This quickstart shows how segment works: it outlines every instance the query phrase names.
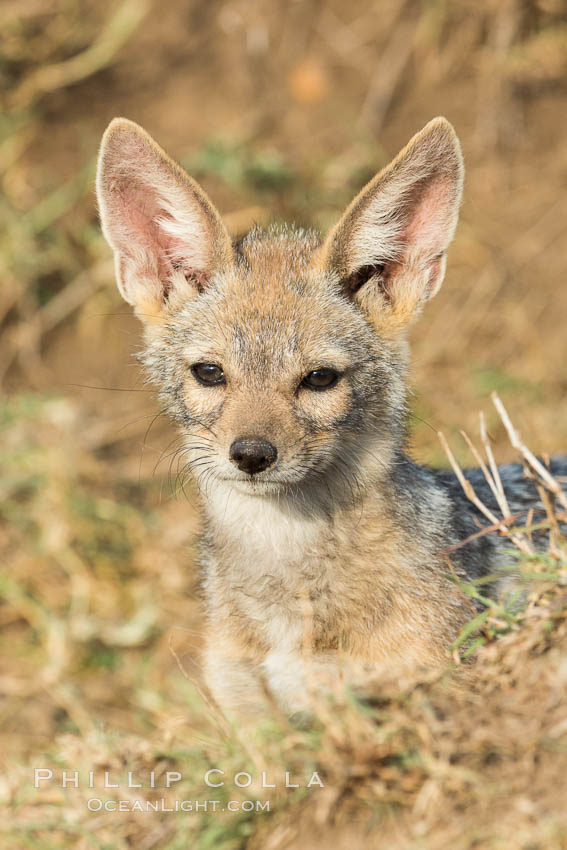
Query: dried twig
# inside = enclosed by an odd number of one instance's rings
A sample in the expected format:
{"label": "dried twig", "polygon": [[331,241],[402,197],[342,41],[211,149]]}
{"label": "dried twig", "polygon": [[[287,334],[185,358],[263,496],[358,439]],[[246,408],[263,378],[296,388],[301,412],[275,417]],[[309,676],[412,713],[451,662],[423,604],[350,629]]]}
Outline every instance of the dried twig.
{"label": "dried twig", "polygon": [[101,30],[99,36],[87,49],[65,61],[46,66],[41,66],[26,78],[10,97],[10,106],[15,109],[27,108],[37,97],[77,82],[106,67],[114,58],[117,52],[145,16],[149,8],[149,0],[127,0],[117,6],[117,10]]}
{"label": "dried twig", "polygon": [[506,429],[512,445],[521,455],[530,468],[567,510],[567,495],[565,494],[557,481],[545,467],[525,445],[522,441],[519,433],[512,423],[510,418],[502,402],[496,392],[492,392],[491,397],[493,403],[497,410]]}
{"label": "dried twig", "polygon": [[[492,522],[490,526],[447,549],[446,555],[469,542],[490,532],[497,531],[509,537],[522,553],[532,556],[536,553],[532,538],[533,508],[529,510],[527,524],[523,529],[507,529],[521,514],[512,515],[502,482],[499,469],[494,457],[487,431],[484,415],[480,415],[480,433],[488,464],[464,430],[461,433],[479,466],[486,480],[503,516],[502,520],[498,519],[491,509],[487,507],[477,494],[472,484],[465,476],[454,456],[443,434],[439,432],[439,438],[457,478],[467,496],[480,512]],[[556,499],[567,508],[567,498],[559,483],[546,468],[523,443],[508,414],[497,394],[492,392],[491,397],[510,438],[512,445],[520,454],[524,463],[525,475],[534,482],[547,516],[545,527],[549,528],[549,551],[552,556],[559,557],[562,553],[560,542],[563,538],[559,524],[560,518],[556,510]]]}
{"label": "dried twig", "polygon": [[516,520],[520,518],[521,514],[518,513],[505,518],[499,522],[486,526],[477,532],[454,544],[442,550],[442,555],[446,556],[459,549],[462,548],[469,543],[490,533],[496,532],[507,526],[512,525]]}
{"label": "dried twig", "polygon": [[496,491],[496,498],[501,509],[505,516],[510,515],[510,511],[498,468],[496,463],[487,431],[485,418],[482,412],[480,414],[480,431],[481,439],[489,464]]}
{"label": "dried twig", "polygon": [[7,372],[15,358],[19,357],[23,353],[37,349],[43,336],[52,330],[86,301],[94,292],[103,287],[112,276],[112,265],[110,261],[103,260],[79,275],[69,283],[43,307],[35,312],[28,325],[20,324],[5,344],[6,351],[0,371],[0,381]]}
{"label": "dried twig", "polygon": [[404,5],[401,12],[399,21],[381,56],[373,75],[358,118],[359,125],[370,124],[375,134],[381,130],[402,78],[413,52],[422,17],[416,18],[412,9]]}
{"label": "dried twig", "polygon": [[497,526],[501,533],[506,536],[509,536],[516,546],[525,554],[532,555],[534,551],[532,544],[520,535],[509,531],[507,527],[507,522],[499,519],[484,503],[477,494],[471,482],[466,479],[462,470],[455,458],[450,448],[444,435],[440,432],[438,432],[439,439],[445,451],[457,478],[469,500],[476,506],[481,513],[489,519],[492,524]]}
{"label": "dried twig", "polygon": [[184,678],[188,680],[195,688],[197,692],[211,711],[212,716],[225,737],[229,737],[231,730],[222,710],[206,686],[198,682],[195,677],[191,676],[185,668],[178,654],[173,646],[173,634],[168,635],[168,648]]}

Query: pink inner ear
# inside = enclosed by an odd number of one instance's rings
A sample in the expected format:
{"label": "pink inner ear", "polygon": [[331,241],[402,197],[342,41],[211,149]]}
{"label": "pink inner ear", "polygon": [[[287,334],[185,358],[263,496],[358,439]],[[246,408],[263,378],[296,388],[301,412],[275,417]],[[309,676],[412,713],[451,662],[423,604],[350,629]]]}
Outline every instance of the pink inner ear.
{"label": "pink inner ear", "polygon": [[452,188],[449,182],[440,178],[436,178],[416,188],[417,198],[412,199],[408,202],[409,210],[408,220],[403,232],[403,239],[409,253],[425,253],[429,256],[433,257],[443,251],[447,243],[447,233],[453,226],[453,220]]}
{"label": "pink inner ear", "polygon": [[157,279],[162,288],[164,298],[168,296],[173,274],[177,270],[181,270],[187,280],[201,290],[206,282],[205,270],[197,262],[202,258],[202,226],[197,220],[194,212],[180,209],[178,216],[173,211],[173,205],[161,200],[156,189],[130,179],[115,190],[116,201],[113,213],[113,240],[118,251],[132,262],[137,276]]}
{"label": "pink inner ear", "polygon": [[124,229],[124,251],[128,254],[128,242],[136,249],[136,253],[141,250],[147,259],[148,265],[156,269],[160,281],[164,287],[173,271],[173,265],[171,261],[172,251],[171,237],[159,226],[157,219],[161,216],[154,192],[147,188],[130,184],[120,191],[123,210],[121,225]]}

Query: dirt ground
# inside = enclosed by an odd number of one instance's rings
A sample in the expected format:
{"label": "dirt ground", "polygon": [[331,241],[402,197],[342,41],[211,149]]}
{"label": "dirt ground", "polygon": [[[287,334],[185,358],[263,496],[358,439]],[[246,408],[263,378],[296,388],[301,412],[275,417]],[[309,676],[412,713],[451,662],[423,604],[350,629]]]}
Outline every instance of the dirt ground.
{"label": "dirt ground", "polygon": [[[535,594],[533,611],[510,643],[486,633],[485,675],[478,687],[453,699],[435,682],[392,696],[380,742],[358,717],[314,734],[280,729],[255,749],[227,750],[194,685],[202,629],[195,563],[199,516],[193,491],[181,492],[167,454],[174,432],[162,418],[134,358],[142,340],[137,322],[116,292],[110,254],[99,233],[93,191],[94,164],[100,137],[111,118],[121,114],[140,123],[198,178],[238,235],[255,222],[290,219],[326,230],[360,187],[431,118],[442,113],[453,123],[461,140],[467,169],[464,204],[443,287],[413,330],[411,445],[414,456],[427,464],[447,464],[436,431],[444,431],[461,463],[472,463],[459,430],[477,435],[479,410],[485,411],[498,462],[510,460],[514,453],[488,397],[496,389],[528,445],[537,453],[567,451],[567,10],[562,0],[427,0],[184,0],[160,4],[155,0],[5,0],[0,9],[0,326],[1,434],[0,520],[1,726],[3,826],[7,848],[296,848],[331,842],[338,848],[566,848],[567,825],[561,795],[565,772],[565,646],[563,610],[549,584]],[[85,810],[86,793],[30,785],[33,766],[111,765],[163,770],[192,765],[184,793],[192,792],[203,765],[271,762],[324,765],[330,784],[324,795],[278,798],[275,816],[195,817],[188,826],[168,817],[93,815]],[[550,606],[554,610],[547,633],[539,621]],[[360,767],[358,778],[344,768],[348,760]]]}

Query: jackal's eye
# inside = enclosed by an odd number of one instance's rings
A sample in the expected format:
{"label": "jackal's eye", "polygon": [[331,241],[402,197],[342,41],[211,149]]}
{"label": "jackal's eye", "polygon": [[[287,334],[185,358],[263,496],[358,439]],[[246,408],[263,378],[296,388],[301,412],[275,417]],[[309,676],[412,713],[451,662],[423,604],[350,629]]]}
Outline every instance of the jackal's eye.
{"label": "jackal's eye", "polygon": [[216,364],[202,363],[196,363],[191,366],[191,371],[196,380],[201,384],[209,386],[223,384],[225,383],[225,377],[222,368]]}
{"label": "jackal's eye", "polygon": [[334,386],[337,382],[339,375],[335,370],[328,368],[321,368],[312,371],[304,377],[300,385],[302,387],[317,391],[329,389]]}

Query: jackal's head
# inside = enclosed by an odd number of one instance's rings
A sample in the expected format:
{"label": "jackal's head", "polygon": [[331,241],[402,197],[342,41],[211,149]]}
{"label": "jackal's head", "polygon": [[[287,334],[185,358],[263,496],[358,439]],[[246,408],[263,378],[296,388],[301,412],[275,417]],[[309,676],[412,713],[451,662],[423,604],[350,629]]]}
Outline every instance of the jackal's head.
{"label": "jackal's head", "polygon": [[130,120],[114,119],[104,137],[100,155],[97,189],[104,234],[114,251],[119,290],[146,325],[147,346],[144,360],[150,376],[158,383],[165,407],[182,428],[189,464],[200,482],[224,480],[239,489],[259,494],[325,486],[338,482],[360,483],[363,470],[383,471],[403,436],[407,325],[443,282],[446,250],[455,230],[462,187],[463,169],[459,143],[449,122],[437,117],[415,136],[397,158],[362,190],[324,241],[313,233],[291,228],[256,230],[234,245],[219,215],[202,189],[155,144],[148,134]]}

